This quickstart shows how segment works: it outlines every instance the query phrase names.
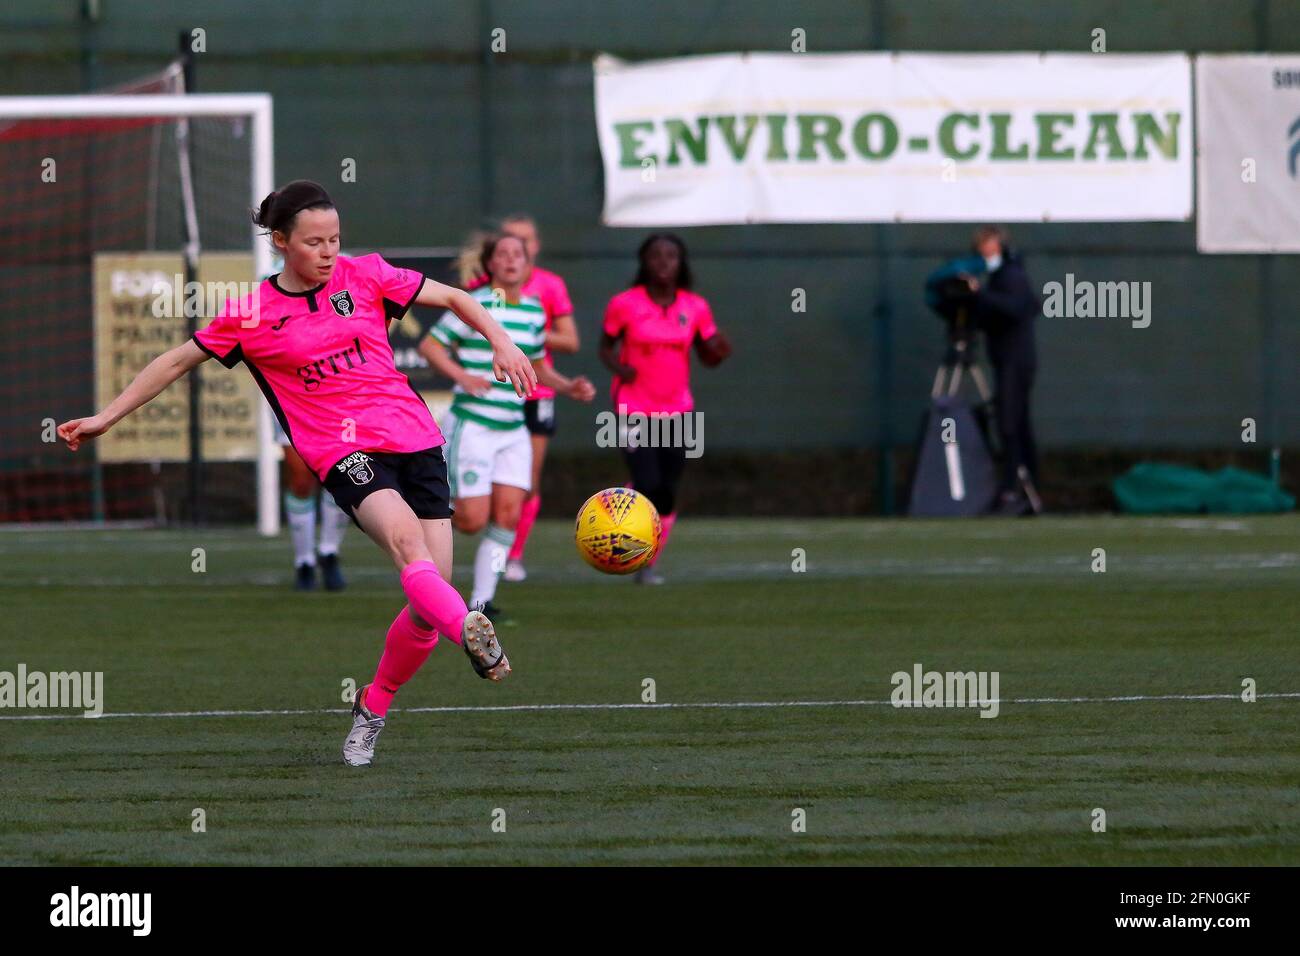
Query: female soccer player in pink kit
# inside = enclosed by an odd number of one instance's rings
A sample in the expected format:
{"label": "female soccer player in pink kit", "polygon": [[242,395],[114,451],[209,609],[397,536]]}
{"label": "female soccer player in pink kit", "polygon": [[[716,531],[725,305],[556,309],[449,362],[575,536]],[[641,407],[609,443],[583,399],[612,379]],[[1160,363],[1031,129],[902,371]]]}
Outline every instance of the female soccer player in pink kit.
{"label": "female soccer player in pink kit", "polygon": [[[637,412],[658,420],[692,413],[694,404],[689,388],[689,352],[693,346],[705,366],[715,367],[731,354],[730,343],[717,328],[707,301],[691,291],[693,279],[684,242],[674,234],[651,234],[638,249],[639,269],[631,287],[613,298],[607,306],[599,355],[603,363],[613,372],[612,401],[620,418]],[[686,447],[652,447],[631,428],[621,443],[635,489],[647,496],[659,512],[662,524],[660,556],[676,521],[676,492],[684,468]],[[638,583],[659,584],[664,581],[651,564],[637,573]]]}
{"label": "female soccer player in pink kit", "polygon": [[73,451],[158,395],[168,385],[210,357],[231,368],[243,361],[267,398],[287,436],[339,505],[395,562],[408,603],[392,621],[374,679],[354,697],[353,724],[342,749],[346,764],[368,766],[394,694],[415,674],[442,635],[461,645],[478,675],[499,682],[511,669],[487,616],[469,609],[451,584],[452,535],[443,437],[426,405],[395,365],[387,332],[389,320],[402,317],[413,303],[451,310],[492,344],[492,374],[526,396],[537,382],[534,367],[505,332],[468,293],[437,283],[414,271],[393,267],[376,254],[355,258],[339,255],[339,217],[330,198],[319,184],[300,179],[267,196],[254,217],[283,256],[284,270],[261,283],[253,295],[227,301],[216,317],[192,339],[155,359],[100,414],[60,424],[57,432]]}

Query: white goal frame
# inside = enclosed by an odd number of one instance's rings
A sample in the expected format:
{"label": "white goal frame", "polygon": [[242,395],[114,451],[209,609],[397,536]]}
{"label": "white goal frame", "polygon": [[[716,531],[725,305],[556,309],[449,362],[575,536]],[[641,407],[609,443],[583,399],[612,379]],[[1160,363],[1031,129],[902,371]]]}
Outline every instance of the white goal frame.
{"label": "white goal frame", "polygon": [[[0,97],[0,121],[45,119],[166,117],[171,118],[214,117],[243,117],[249,120],[251,159],[251,190],[248,200],[253,209],[274,189],[273,127],[272,96],[266,93],[244,94],[109,94]],[[258,530],[264,536],[275,536],[280,530],[279,493],[279,462],[283,456],[275,441],[270,406],[262,400],[258,422],[257,494]],[[269,274],[272,267],[271,249],[250,221],[250,242],[254,259],[255,281]]]}

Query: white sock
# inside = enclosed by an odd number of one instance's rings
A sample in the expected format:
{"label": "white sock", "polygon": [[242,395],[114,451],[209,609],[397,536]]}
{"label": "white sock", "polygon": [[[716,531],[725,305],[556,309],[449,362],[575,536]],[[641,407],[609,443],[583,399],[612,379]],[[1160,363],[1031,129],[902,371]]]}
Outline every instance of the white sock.
{"label": "white sock", "polygon": [[494,597],[500,575],[504,570],[509,550],[513,543],[515,534],[494,524],[489,524],[484,533],[475,557],[471,606],[491,601]]}
{"label": "white sock", "polygon": [[315,555],[315,501],[311,498],[299,498],[287,491],[284,496],[284,504],[295,553],[295,566],[306,564],[314,566],[316,562]]}
{"label": "white sock", "polygon": [[321,522],[319,552],[322,556],[337,554],[349,519],[328,491],[322,490],[320,498]]}

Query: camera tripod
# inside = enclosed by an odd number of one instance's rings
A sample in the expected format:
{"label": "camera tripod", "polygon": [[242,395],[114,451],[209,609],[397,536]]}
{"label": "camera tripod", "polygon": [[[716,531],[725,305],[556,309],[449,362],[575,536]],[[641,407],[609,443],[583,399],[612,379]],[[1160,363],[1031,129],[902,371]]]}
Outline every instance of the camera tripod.
{"label": "camera tripod", "polygon": [[979,409],[983,415],[992,404],[992,393],[982,368],[975,362],[972,332],[967,325],[965,308],[961,308],[953,322],[947,351],[936,373],[930,397],[936,399],[945,396],[952,398],[959,394],[964,375],[968,375],[975,385],[980,398]]}
{"label": "camera tripod", "polygon": [[[955,399],[959,396],[964,378],[968,377],[974,384],[980,402],[971,406],[987,443],[1000,457],[1008,452],[1001,446],[1000,434],[994,442],[995,429],[989,427],[990,419],[995,410],[993,395],[983,368],[977,363],[974,333],[967,320],[967,309],[961,306],[951,324],[948,347],[944,357],[936,372],[931,392],[931,400],[943,398]],[[1019,465],[1016,472],[1018,488],[1034,514],[1042,513],[1042,502],[1027,467]]]}

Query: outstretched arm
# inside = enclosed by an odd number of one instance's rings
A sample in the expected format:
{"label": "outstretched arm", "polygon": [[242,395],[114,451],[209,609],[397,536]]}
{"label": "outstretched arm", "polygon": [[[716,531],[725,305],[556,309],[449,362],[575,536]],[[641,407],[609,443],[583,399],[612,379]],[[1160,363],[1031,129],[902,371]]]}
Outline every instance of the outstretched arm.
{"label": "outstretched arm", "polygon": [[580,338],[574,317],[571,313],[555,317],[552,323],[552,327],[545,333],[545,344],[550,351],[570,354],[577,353],[580,348]]}
{"label": "outstretched arm", "polygon": [[491,386],[489,380],[470,372],[457,362],[445,346],[430,335],[425,335],[417,347],[418,352],[438,373],[451,380],[473,396],[481,396],[487,393]]}
{"label": "outstretched arm", "polygon": [[493,371],[498,381],[511,383],[520,397],[531,393],[537,382],[536,374],[529,360],[511,340],[506,332],[476,300],[466,292],[427,278],[413,302],[421,305],[450,310],[469,326],[479,332],[487,339],[493,350]]}
{"label": "outstretched arm", "polygon": [[552,367],[546,365],[542,359],[534,360],[534,368],[537,373],[539,383],[553,389],[557,392],[577,401],[589,402],[595,397],[595,387],[585,376],[578,376],[571,379],[561,374]]}
{"label": "outstretched arm", "polygon": [[103,434],[119,421],[160,394],[167,386],[209,358],[208,354],[191,339],[181,345],[160,355],[147,365],[120,394],[101,412],[93,416],[71,420],[58,426],[57,433],[67,444],[70,450],[76,451],[82,442]]}

